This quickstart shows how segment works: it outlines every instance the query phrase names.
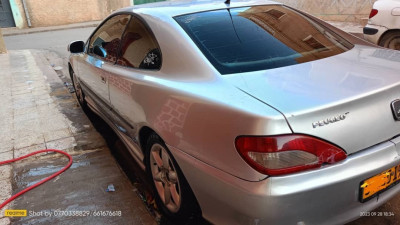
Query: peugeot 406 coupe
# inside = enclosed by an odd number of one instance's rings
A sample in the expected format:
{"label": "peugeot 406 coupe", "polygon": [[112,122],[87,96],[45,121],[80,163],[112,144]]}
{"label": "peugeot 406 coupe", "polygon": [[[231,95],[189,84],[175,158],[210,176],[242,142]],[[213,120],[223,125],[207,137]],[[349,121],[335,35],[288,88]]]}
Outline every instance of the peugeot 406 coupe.
{"label": "peugeot 406 coupe", "polygon": [[175,1],[124,8],[113,13],[101,23],[86,41],[75,41],[69,45],[70,55],[69,68],[78,101],[84,107],[88,107],[98,114],[111,126],[128,148],[134,158],[151,180],[158,206],[166,216],[177,222],[201,216],[213,224],[247,224],[251,225],[274,224],[342,224],[355,219],[363,212],[371,211],[400,192],[400,104],[400,52],[375,47],[312,16],[279,3],[267,1],[233,1]]}

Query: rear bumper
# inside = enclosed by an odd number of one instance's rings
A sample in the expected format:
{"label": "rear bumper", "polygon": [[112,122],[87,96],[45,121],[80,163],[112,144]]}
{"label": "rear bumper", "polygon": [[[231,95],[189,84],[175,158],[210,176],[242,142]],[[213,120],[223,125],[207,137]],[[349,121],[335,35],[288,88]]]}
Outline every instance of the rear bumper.
{"label": "rear bumper", "polygon": [[376,35],[374,34],[378,33],[379,30],[374,28],[366,27],[364,27],[363,30],[363,34],[368,35]]}
{"label": "rear bumper", "polygon": [[400,183],[376,197],[364,203],[359,203],[359,188],[360,182],[400,163],[400,157],[396,145],[392,142],[387,142],[375,146],[356,154],[350,156],[343,162],[316,170],[282,177],[272,177],[256,182],[251,182],[240,179],[210,166],[172,147],[169,147],[185,175],[201,206],[204,218],[215,224],[307,224],[342,224],[358,218],[361,213],[370,211],[384,203],[400,191]]}
{"label": "rear bumper", "polygon": [[364,37],[366,40],[378,45],[381,37],[381,36],[389,29],[383,26],[382,26],[367,24],[363,29]]}

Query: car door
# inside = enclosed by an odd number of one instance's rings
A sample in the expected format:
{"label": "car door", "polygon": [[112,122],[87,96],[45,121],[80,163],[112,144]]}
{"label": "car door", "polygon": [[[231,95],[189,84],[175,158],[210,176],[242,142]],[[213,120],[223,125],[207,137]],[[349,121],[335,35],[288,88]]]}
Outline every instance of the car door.
{"label": "car door", "polygon": [[118,49],[121,42],[121,37],[125,29],[126,25],[129,21],[131,16],[122,14],[114,16],[105,21],[93,34],[88,41],[87,46],[86,53],[79,66],[80,81],[90,92],[94,94],[96,98],[93,100],[101,101],[101,103],[110,106],[109,90],[108,83],[110,71],[116,62]]}
{"label": "car door", "polygon": [[[142,102],[138,101],[138,97],[147,99],[145,101],[151,101],[151,96],[147,95],[143,97],[143,86],[142,82],[143,76],[150,75],[157,73],[161,66],[161,55],[160,48],[152,32],[145,24],[142,20],[133,15],[123,35],[119,52],[119,57],[116,63],[116,68],[119,73],[112,73],[109,80],[110,99],[113,111],[118,114],[118,129],[137,144],[139,142],[136,140],[137,132],[136,125],[140,121],[144,121],[146,116],[143,111],[141,106]],[[139,156],[140,159],[144,159],[139,148],[133,147],[134,155]]]}

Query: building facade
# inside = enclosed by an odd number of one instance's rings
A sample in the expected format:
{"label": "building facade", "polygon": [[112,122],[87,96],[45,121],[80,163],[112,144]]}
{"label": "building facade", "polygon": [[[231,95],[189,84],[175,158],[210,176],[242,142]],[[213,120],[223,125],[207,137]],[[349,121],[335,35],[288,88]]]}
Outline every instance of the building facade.
{"label": "building facade", "polygon": [[0,0],[0,27],[16,27],[20,28],[35,27],[40,27],[60,25],[83,22],[101,20],[103,19],[112,12],[120,8],[129,6],[133,4],[133,0]]}
{"label": "building facade", "polygon": [[[135,4],[140,4],[164,0],[0,0],[0,27],[16,27],[21,28],[51,26],[98,20],[102,20],[113,11],[117,9]],[[333,21],[360,22],[368,17],[373,4],[377,0],[275,0],[296,8],[305,11],[318,17],[324,20]]]}

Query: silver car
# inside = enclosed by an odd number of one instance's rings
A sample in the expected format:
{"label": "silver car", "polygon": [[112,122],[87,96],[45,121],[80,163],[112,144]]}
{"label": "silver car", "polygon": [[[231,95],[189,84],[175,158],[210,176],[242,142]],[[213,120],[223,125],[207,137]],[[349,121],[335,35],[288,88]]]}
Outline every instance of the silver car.
{"label": "silver car", "polygon": [[152,3],[148,6],[124,8],[107,17],[86,41],[75,41],[68,46],[71,53],[69,68],[79,102],[84,107],[88,106],[110,124],[129,149],[134,158],[151,179],[159,208],[177,223],[200,216],[215,224],[341,224],[352,220],[382,204],[399,192],[400,165],[400,52],[373,47],[362,40],[339,30],[307,14],[275,2],[257,1],[209,2],[205,1],[179,2]]}

